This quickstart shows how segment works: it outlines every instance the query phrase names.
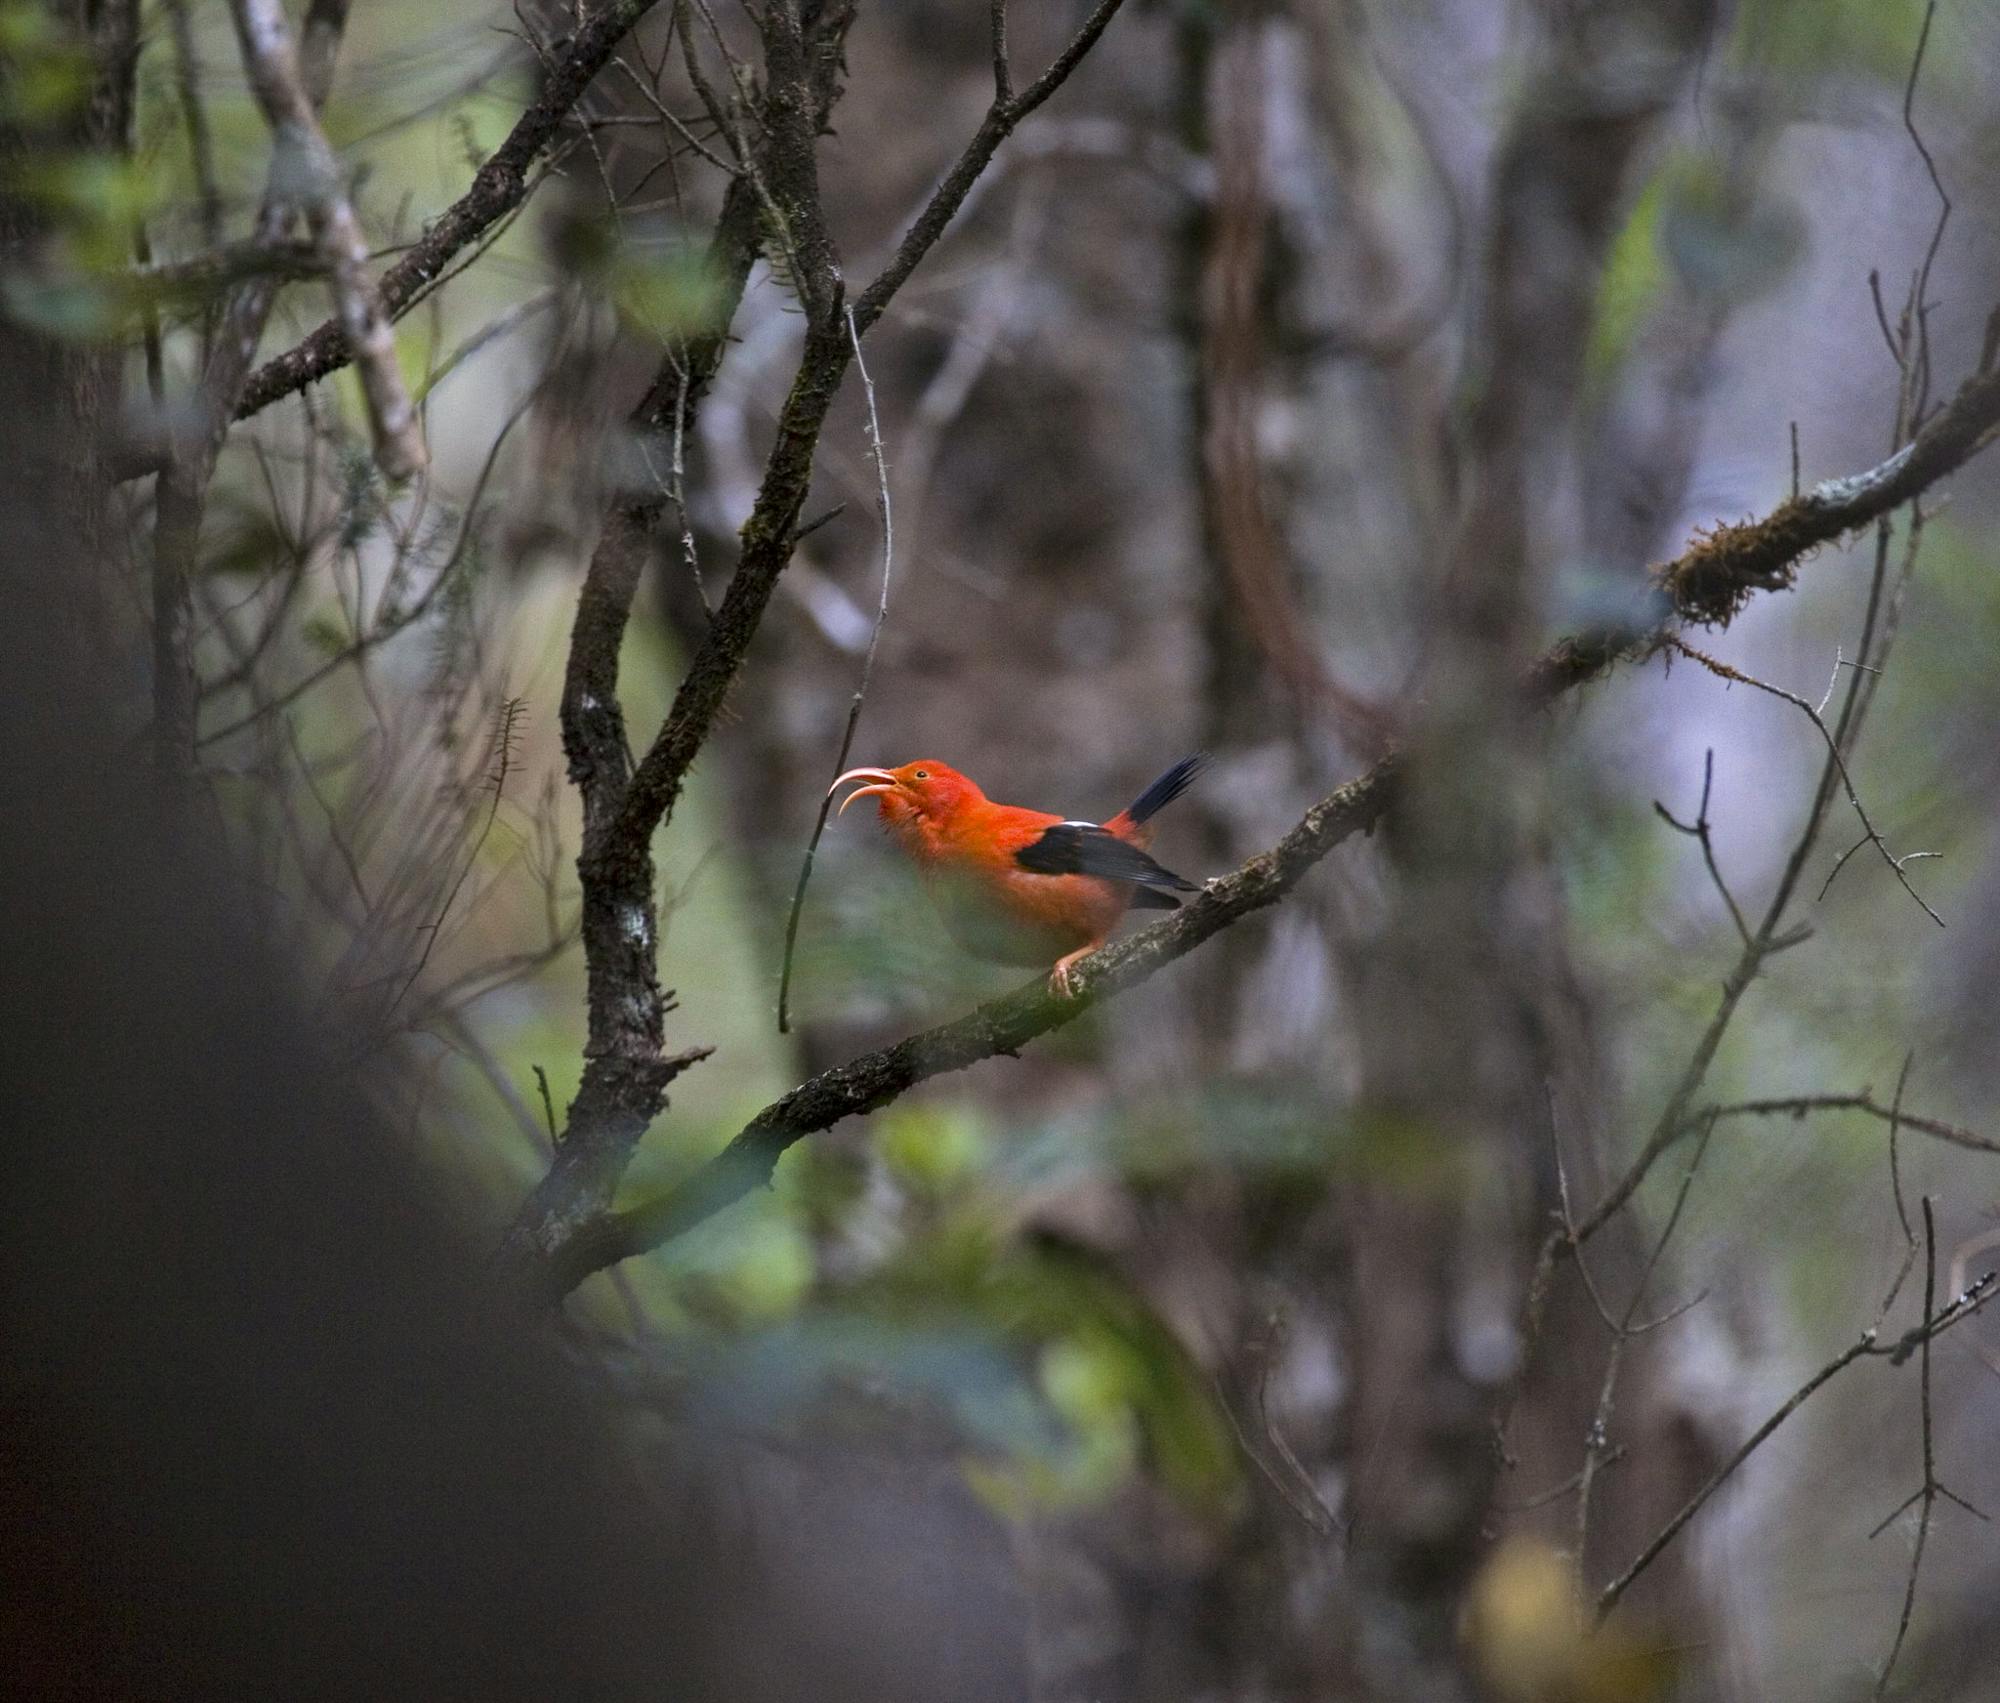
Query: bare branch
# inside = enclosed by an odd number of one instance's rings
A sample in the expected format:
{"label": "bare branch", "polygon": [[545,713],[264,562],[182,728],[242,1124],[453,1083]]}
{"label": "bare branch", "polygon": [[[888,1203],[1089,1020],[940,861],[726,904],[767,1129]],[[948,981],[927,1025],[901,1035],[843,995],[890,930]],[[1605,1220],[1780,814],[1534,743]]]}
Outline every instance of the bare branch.
{"label": "bare branch", "polygon": [[315,104],[306,89],[287,18],[278,0],[232,0],[232,14],[250,85],[273,136],[278,157],[273,170],[284,177],[291,198],[301,204],[327,268],[341,328],[359,369],[378,464],[392,481],[411,477],[428,463],[419,423],[399,368],[390,323],[368,271],[368,247],[349,198],[341,186],[339,166],[318,121]]}
{"label": "bare branch", "polygon": [[1824,1111],[1856,1111],[1890,1122],[1899,1129],[1915,1130],[1964,1149],[2000,1155],[2000,1140],[1933,1118],[1918,1116],[1900,1107],[1900,1096],[1897,1105],[1883,1106],[1865,1090],[1854,1094],[1824,1094],[1760,1099],[1710,1108],[1702,1117],[1781,1116],[1802,1117],[1810,1113]]}
{"label": "bare branch", "polygon": [[1079,31],[1040,77],[1014,99],[996,99],[972,138],[905,233],[891,259],[855,302],[856,321],[865,336],[912,272],[943,234],[1004,139],[1065,82],[1117,14],[1124,0],[1100,0]]}
{"label": "bare branch", "polygon": [[1707,870],[1728,911],[1740,939],[1747,948],[1753,938],[1742,912],[1721,874],[1715,858],[1708,812],[1712,788],[1714,751],[1710,748],[1705,752],[1703,790],[1695,821],[1691,824],[1683,824],[1658,801],[1653,802],[1655,811],[1670,827],[1697,840],[1701,848]]}
{"label": "bare branch", "polygon": [[[1896,1633],[1873,1693],[1877,1699],[1884,1697],[1910,1626],[1919,1576],[1936,1501],[1943,1497],[1984,1521],[1986,1516],[1942,1484],[1936,1474],[1932,1405],[1932,1333],[1923,1336],[1920,1348],[1920,1409],[1922,1482],[1918,1490],[1870,1533],[1871,1540],[1913,1504],[1919,1505],[1919,1518]],[[1933,1202],[1928,1195],[1921,1200],[1926,1262],[1924,1316],[1929,1319],[1935,1307],[1937,1257]]]}
{"label": "bare branch", "polygon": [[[172,434],[159,461],[152,574],[154,751],[159,772],[178,781],[193,766],[198,693],[194,661],[192,593],[207,491],[236,402],[275,297],[276,277],[253,275],[231,294],[220,317],[220,335],[209,350],[190,424]],[[312,0],[305,31],[312,46],[305,96],[312,111],[325,101],[332,79],[336,49],[347,18],[348,0]],[[294,214],[294,186],[286,181],[283,150],[275,150],[253,240],[255,246],[273,253],[284,247]]]}
{"label": "bare branch", "polygon": [[1892,1365],[1900,1365],[1947,1329],[1978,1309],[1992,1293],[1997,1275],[1990,1272],[1983,1275],[1938,1313],[1927,1313],[1923,1321],[1892,1344],[1880,1344],[1876,1326],[1864,1331],[1857,1341],[1825,1364],[1794,1392],[1737,1448],[1666,1524],[1625,1571],[1601,1592],[1595,1605],[1600,1622],[1639,1577],[1757,1449],[1816,1392],[1854,1362],[1870,1356],[1886,1357]]}
{"label": "bare branch", "polygon": [[1003,107],[1012,102],[1013,94],[1007,35],[1007,11],[1006,0],[989,0],[991,52],[993,68],[994,104]]}
{"label": "bare branch", "polygon": [[1635,1337],[1683,1315],[1695,1303],[1691,1301],[1640,1327],[1633,1323],[1653,1275],[1682,1218],[1691,1189],[1712,1138],[1715,1120],[1711,1115],[1703,1130],[1699,1144],[1684,1173],[1671,1211],[1650,1252],[1621,1319],[1616,1323],[1595,1412],[1586,1439],[1584,1462],[1577,1477],[1576,1558],[1580,1569],[1587,1553],[1591,1497],[1595,1476],[1610,1452],[1609,1432],[1615,1392],[1626,1344]]}
{"label": "bare branch", "polygon": [[1537,663],[1533,679],[1545,697],[1594,675],[1611,662],[1645,648],[1667,623],[1724,626],[1753,593],[1789,589],[1805,556],[1883,517],[1962,465],[1990,442],[2000,419],[2000,367],[1975,372],[1910,441],[1874,467],[1849,477],[1824,481],[1755,522],[1715,527],[1681,555],[1654,570],[1652,587],[1620,623],[1594,628],[1558,644]]}
{"label": "bare branch", "polygon": [[1923,164],[1940,204],[1939,214],[1911,289],[1911,305],[1917,331],[1911,389],[1910,420],[1920,421],[1928,401],[1930,377],[1930,344],[1927,295],[1932,270],[1954,208],[1933,156],[1914,121],[1915,95],[1936,11],[1936,0],[1930,0],[1925,12],[1905,88],[1902,109],[1903,125]]}
{"label": "bare branch", "polygon": [[1867,842],[1873,844],[1906,892],[1939,927],[1946,926],[1933,908],[1915,891],[1904,872],[1904,864],[1912,859],[1936,854],[1914,853],[1901,858],[1894,855],[1873,825],[1858,796],[1834,733],[1828,728],[1819,712],[1802,696],[1737,669],[1697,649],[1676,636],[1669,636],[1661,642],[1727,682],[1745,684],[1793,705],[1808,717],[1827,745],[1829,761],[1833,763],[1849,801],[1861,823]]}

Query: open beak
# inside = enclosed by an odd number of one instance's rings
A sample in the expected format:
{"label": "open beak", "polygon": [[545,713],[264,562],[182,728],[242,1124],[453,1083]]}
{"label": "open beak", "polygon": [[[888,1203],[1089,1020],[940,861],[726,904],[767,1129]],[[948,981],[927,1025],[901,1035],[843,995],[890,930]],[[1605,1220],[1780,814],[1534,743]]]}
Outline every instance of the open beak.
{"label": "open beak", "polygon": [[899,784],[895,775],[888,770],[876,767],[860,767],[848,771],[839,776],[828,790],[829,799],[843,784],[859,781],[871,783],[861,786],[844,800],[835,814],[842,814],[848,806],[861,797],[894,792]]}

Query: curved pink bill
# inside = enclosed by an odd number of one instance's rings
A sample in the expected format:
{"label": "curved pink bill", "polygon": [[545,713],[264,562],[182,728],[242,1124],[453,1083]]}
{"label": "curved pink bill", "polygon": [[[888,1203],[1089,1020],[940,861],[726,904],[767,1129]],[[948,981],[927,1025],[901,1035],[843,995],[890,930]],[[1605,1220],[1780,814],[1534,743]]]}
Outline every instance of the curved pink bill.
{"label": "curved pink bill", "polygon": [[899,784],[895,775],[886,769],[874,767],[860,767],[848,771],[837,777],[828,790],[829,799],[842,785],[855,781],[865,781],[871,783],[860,787],[842,802],[836,815],[841,814],[854,802],[861,797],[893,792]]}

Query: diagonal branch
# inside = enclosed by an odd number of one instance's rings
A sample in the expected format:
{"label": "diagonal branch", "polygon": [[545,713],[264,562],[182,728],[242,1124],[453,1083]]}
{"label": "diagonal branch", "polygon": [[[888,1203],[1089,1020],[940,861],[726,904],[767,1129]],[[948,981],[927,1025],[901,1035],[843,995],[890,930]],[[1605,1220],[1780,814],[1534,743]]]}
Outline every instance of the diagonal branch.
{"label": "diagonal branch", "polygon": [[1909,853],[1899,857],[1891,852],[1861,803],[1838,740],[1821,715],[1804,697],[1727,665],[1675,636],[1662,640],[1663,647],[1685,656],[1725,682],[1747,685],[1790,704],[1802,711],[1811,721],[1826,745],[1829,760],[1863,829],[1863,844],[1873,844],[1902,887],[1936,925],[1945,926],[1941,917],[1915,890],[1904,871],[1908,862],[1939,855],[1932,853]]}
{"label": "diagonal branch", "polygon": [[[1091,1005],[1142,981],[1239,919],[1282,898],[1311,867],[1355,833],[1371,829],[1390,804],[1402,761],[1395,753],[1320,801],[1278,845],[1204,888],[1202,895],[1174,915],[1087,958],[1073,971],[1074,998],[1055,1000],[1037,983],[982,1006],[963,1018],[866,1054],[812,1078],[758,1114],[723,1150],[680,1186],[631,1210],[576,1219],[571,1234],[541,1238],[548,1292],[560,1296],[594,1271],[674,1239],[769,1181],[779,1157],[794,1143],[847,1117],[875,1111],[921,1081],[1003,1054],[1071,1021]],[[1654,573],[1653,627],[1597,630],[1559,643],[1529,670],[1529,693],[1543,703],[1659,642],[1676,621],[1724,625],[1754,592],[1789,587],[1801,556],[1866,525],[1960,466],[1993,438],[2000,419],[2000,373],[1985,369],[1967,381],[1910,445],[1877,467],[1789,500],[1762,521],[1714,531]],[[1612,1211],[1659,1153],[1650,1148],[1596,1214]],[[1677,1114],[1659,1150],[1682,1132]]]}
{"label": "diagonal branch", "polygon": [[1620,621],[1599,626],[1557,644],[1535,665],[1534,682],[1539,694],[1548,697],[1598,674],[1609,664],[1644,647],[1669,623],[1723,627],[1756,592],[1788,590],[1804,557],[1887,514],[1955,470],[1990,442],[2000,421],[2000,368],[1989,361],[1898,451],[1865,472],[1825,482],[1783,503],[1762,520],[1714,528],[1676,559],[1656,570],[1649,588]]}
{"label": "diagonal branch", "polygon": [[[619,498],[605,521],[580,593],[565,678],[560,720],[569,773],[582,798],[584,829],[579,861],[588,1025],[584,1072],[562,1145],[509,1233],[512,1253],[549,1244],[608,1203],[635,1144],[662,1108],[672,1074],[660,1071],[665,1016],[672,999],[659,984],[657,904],[650,832],[629,827],[630,757],[619,693],[619,657],[631,607],[672,492],[664,489]],[[814,152],[842,90],[844,38],[855,14],[852,0],[807,0],[805,7],[777,0],[765,11],[766,80],[757,141],[743,143],[742,169],[730,179],[707,257],[721,293],[721,306],[702,336],[670,340],[653,383],[628,422],[641,441],[666,432],[681,442],[725,352],[727,329],[765,239],[782,239],[802,292],[838,308],[841,285],[832,246],[819,213]]]}

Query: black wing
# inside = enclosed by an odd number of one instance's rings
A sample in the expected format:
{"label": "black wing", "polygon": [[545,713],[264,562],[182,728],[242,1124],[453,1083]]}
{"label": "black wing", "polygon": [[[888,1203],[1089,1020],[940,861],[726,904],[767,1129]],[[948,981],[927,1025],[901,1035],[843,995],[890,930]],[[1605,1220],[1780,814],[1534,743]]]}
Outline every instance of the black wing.
{"label": "black wing", "polygon": [[1195,884],[1169,870],[1142,851],[1093,823],[1065,822],[1050,826],[1039,838],[1015,854],[1018,865],[1033,872],[1053,875],[1080,874],[1133,882],[1144,888],[1190,892],[1198,890]]}

